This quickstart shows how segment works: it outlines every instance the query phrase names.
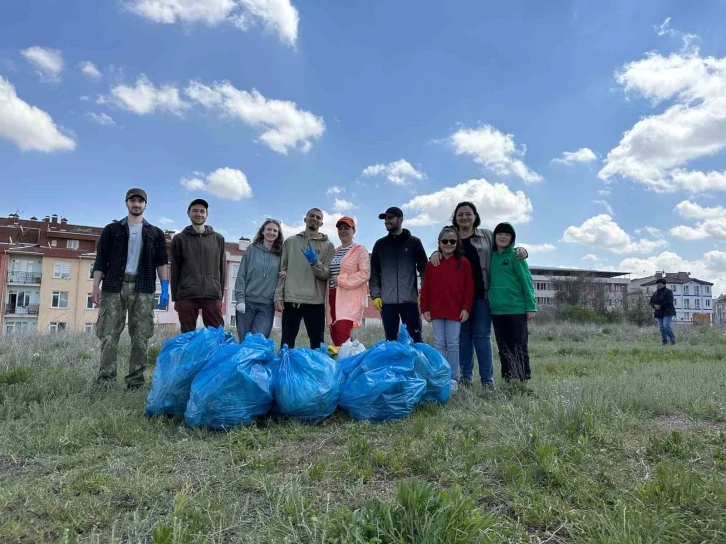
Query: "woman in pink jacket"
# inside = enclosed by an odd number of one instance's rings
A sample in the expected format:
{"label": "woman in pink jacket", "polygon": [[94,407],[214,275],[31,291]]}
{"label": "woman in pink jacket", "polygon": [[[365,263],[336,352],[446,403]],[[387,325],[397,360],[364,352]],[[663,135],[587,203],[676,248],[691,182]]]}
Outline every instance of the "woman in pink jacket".
{"label": "woman in pink jacket", "polygon": [[355,231],[355,221],[349,217],[341,217],[336,224],[341,244],[336,250],[335,254],[330,264],[330,278],[328,294],[327,319],[333,345],[339,347],[349,339],[353,328],[360,326],[368,293],[368,281],[370,277],[370,260],[368,250],[363,246],[353,242]]}

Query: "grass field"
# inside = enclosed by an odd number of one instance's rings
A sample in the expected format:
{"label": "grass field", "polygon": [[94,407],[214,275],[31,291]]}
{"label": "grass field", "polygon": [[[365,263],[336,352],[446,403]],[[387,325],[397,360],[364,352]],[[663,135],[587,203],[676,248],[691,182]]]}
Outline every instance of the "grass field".
{"label": "grass field", "polygon": [[[530,342],[533,376],[530,395],[500,387],[491,394],[476,386],[460,390],[446,407],[420,406],[408,420],[378,425],[351,421],[339,413],[319,426],[272,418],[225,434],[187,428],[181,421],[144,418],[146,391],[98,391],[90,386],[98,360],[98,342],[92,335],[24,337],[0,336],[0,542],[114,542],[421,543],[526,542],[677,543],[726,542],[726,339],[717,328],[677,328],[678,346],[661,347],[656,329],[555,324],[534,326]],[[129,339],[121,349],[119,374],[124,375]],[[368,345],[377,331],[364,331],[362,340]],[[154,354],[163,340],[154,338]]]}

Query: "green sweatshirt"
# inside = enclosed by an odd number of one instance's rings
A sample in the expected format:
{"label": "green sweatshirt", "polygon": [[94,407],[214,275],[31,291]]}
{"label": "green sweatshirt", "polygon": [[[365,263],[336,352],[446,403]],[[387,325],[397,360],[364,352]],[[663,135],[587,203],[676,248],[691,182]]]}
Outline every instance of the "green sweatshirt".
{"label": "green sweatshirt", "polygon": [[527,264],[526,259],[516,259],[514,243],[514,238],[511,245],[501,253],[494,251],[491,256],[490,275],[490,285],[488,293],[488,297],[491,314],[496,315],[504,315],[523,314],[527,312],[536,312],[537,308],[534,288],[532,278]]}
{"label": "green sweatshirt", "polygon": [[286,278],[279,279],[273,300],[299,304],[324,304],[327,291],[327,283],[329,279],[329,268],[336,249],[325,234],[318,233],[309,243],[319,256],[316,265],[310,265],[302,251],[308,247],[308,241],[305,237],[304,231],[286,239],[283,246],[280,270],[286,272]]}

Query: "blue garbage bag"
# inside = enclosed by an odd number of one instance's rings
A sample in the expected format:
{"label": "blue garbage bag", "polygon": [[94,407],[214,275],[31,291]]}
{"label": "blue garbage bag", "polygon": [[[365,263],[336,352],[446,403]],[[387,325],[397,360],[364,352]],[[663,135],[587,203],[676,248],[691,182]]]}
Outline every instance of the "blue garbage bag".
{"label": "blue garbage bag", "polygon": [[404,345],[414,350],[416,355],[414,366],[415,372],[427,381],[427,388],[420,402],[446,404],[450,398],[451,368],[449,363],[436,349],[426,343],[414,343],[407,330],[406,326],[402,325],[399,332],[398,341]]}
{"label": "blue garbage bag", "polygon": [[234,337],[220,326],[216,329],[211,327],[182,334],[165,342],[163,347],[157,358],[152,380],[152,386],[147,398],[146,416],[160,415],[183,415],[188,401],[192,382],[197,373],[204,367],[220,346],[234,342]]}
{"label": "blue garbage bag", "polygon": [[342,384],[342,374],[335,360],[328,355],[326,350],[303,348],[288,349],[285,345],[272,365],[274,382],[275,410],[287,416],[307,421],[321,421],[333,414],[337,407]]}
{"label": "blue garbage bag", "polygon": [[222,430],[239,425],[249,425],[258,417],[268,413],[273,407],[273,390],[272,373],[269,365],[275,358],[275,341],[260,334],[252,335],[248,334],[242,344],[232,344],[221,347],[194,379],[184,417],[187,424],[194,427],[206,427],[216,430]]}
{"label": "blue garbage bag", "polygon": [[[363,353],[348,359],[357,359],[357,364],[350,370],[341,394],[339,404],[346,414],[357,420],[369,420],[373,422],[400,419],[408,416],[426,391],[427,382],[414,371],[415,353],[411,348],[398,342],[379,342]],[[347,362],[345,367],[350,367],[353,362]]]}

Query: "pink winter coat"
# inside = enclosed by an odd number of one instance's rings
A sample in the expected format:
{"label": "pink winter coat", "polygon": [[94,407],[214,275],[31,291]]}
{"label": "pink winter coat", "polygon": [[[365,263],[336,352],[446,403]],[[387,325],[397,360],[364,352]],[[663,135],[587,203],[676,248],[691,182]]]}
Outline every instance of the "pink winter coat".
{"label": "pink winter coat", "polygon": [[[337,320],[348,320],[353,321],[355,327],[359,327],[363,314],[368,293],[368,281],[370,277],[370,259],[368,251],[364,246],[354,243],[341,262],[336,295],[336,305],[335,312]],[[329,327],[332,323],[332,318],[326,295],[326,322]]]}

